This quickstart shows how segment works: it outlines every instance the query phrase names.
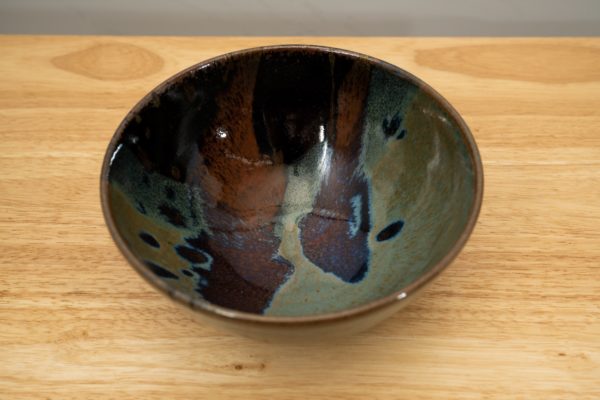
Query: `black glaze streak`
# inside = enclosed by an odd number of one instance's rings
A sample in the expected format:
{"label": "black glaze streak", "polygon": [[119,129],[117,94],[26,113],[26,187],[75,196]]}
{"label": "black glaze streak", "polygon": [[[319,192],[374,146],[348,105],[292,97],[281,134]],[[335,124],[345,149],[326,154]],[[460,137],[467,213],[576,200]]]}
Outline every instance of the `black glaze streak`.
{"label": "black glaze streak", "polygon": [[166,197],[170,200],[174,200],[175,198],[175,194],[174,190],[170,187],[166,187],[165,190]]}
{"label": "black glaze streak", "polygon": [[160,266],[149,261],[147,261],[146,264],[154,274],[158,276],[163,278],[174,279],[179,279],[177,275],[174,274]]}
{"label": "black glaze streak", "polygon": [[[192,158],[197,154],[205,138],[211,135],[210,126],[213,118],[217,111],[216,101],[217,95],[227,87],[227,83],[223,79],[223,68],[218,67],[204,69],[183,78],[176,84],[160,94],[154,94],[154,100],[160,100],[160,107],[147,106],[139,111],[139,123],[131,124],[127,127],[127,136],[138,137],[138,142],[129,144],[147,172],[157,172],[181,182],[186,180],[187,166]],[[189,86],[196,87],[199,79],[203,82],[210,82],[211,84],[203,85],[201,90],[189,90]],[[174,169],[174,165],[179,167]]]}
{"label": "black glaze streak", "polygon": [[376,237],[376,240],[380,242],[388,240],[392,238],[398,234],[404,226],[404,222],[401,220],[399,220],[389,225],[381,231],[379,233]]}
{"label": "black glaze streak", "polygon": [[186,227],[186,223],[184,218],[182,214],[177,209],[172,207],[165,204],[161,204],[159,208],[160,213],[166,217],[167,217],[169,223],[173,225],[182,227]]}
{"label": "black glaze streak", "polygon": [[403,128],[397,136],[396,139],[398,140],[403,139],[406,135],[406,130],[404,129]]}
{"label": "black glaze streak", "polygon": [[327,126],[330,106],[330,66],[328,56],[324,54],[311,55],[309,63],[294,63],[287,59],[290,55],[274,53],[262,58],[258,68],[253,96],[253,124],[257,143],[261,153],[271,156],[281,153],[285,164],[292,164],[320,141],[317,134],[322,126]]}
{"label": "black glaze streak", "polygon": [[141,213],[145,215],[147,214],[147,212],[145,206],[139,201],[137,201],[137,205],[136,209]]}
{"label": "black glaze streak", "polygon": [[151,246],[156,248],[160,248],[160,244],[156,239],[155,237],[150,234],[146,232],[140,232],[139,237],[146,243]]}
{"label": "black glaze streak", "polygon": [[150,183],[148,175],[144,173],[142,179],[143,184],[148,187],[150,186]]}
{"label": "black glaze streak", "polygon": [[193,275],[193,273],[191,271],[184,269],[183,268],[182,273],[185,275],[189,277],[192,277]]}
{"label": "black glaze streak", "polygon": [[183,246],[177,246],[175,249],[179,256],[193,263],[201,264],[207,262],[208,259],[203,252],[194,249],[189,247]]}
{"label": "black glaze streak", "polygon": [[382,124],[382,128],[386,138],[388,138],[395,134],[396,132],[400,127],[402,120],[398,112],[392,118],[391,120],[387,118],[385,118]]}
{"label": "black glaze streak", "polygon": [[350,283],[354,283],[359,282],[364,278],[368,270],[368,264],[366,261],[357,272],[349,281]]}

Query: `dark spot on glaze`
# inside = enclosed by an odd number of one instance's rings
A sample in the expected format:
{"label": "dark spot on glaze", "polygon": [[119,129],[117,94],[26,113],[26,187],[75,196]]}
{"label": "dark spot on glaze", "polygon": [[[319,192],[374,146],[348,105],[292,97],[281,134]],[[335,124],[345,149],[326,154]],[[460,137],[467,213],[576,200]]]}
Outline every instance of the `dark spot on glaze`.
{"label": "dark spot on glaze", "polygon": [[389,225],[377,234],[376,239],[379,242],[388,240],[392,238],[398,234],[404,226],[404,222],[401,220],[399,220]]}
{"label": "dark spot on glaze", "polygon": [[178,276],[169,271],[162,267],[147,260],[146,264],[154,274],[158,276],[163,278],[174,279],[179,279]]}
{"label": "dark spot on glaze", "polygon": [[397,136],[396,139],[399,140],[403,139],[406,135],[406,130],[404,129],[403,128]]}
{"label": "dark spot on glaze", "polygon": [[160,213],[166,217],[167,217],[169,223],[176,226],[182,227],[186,227],[186,223],[184,218],[182,214],[177,209],[172,207],[165,204],[161,204],[159,208]]}
{"label": "dark spot on glaze", "polygon": [[186,269],[184,269],[183,268],[182,273],[185,275],[189,277],[193,277],[194,274],[190,271]]}
{"label": "dark spot on glaze", "polygon": [[147,211],[144,205],[144,204],[139,201],[137,201],[136,209],[141,213],[145,215],[147,214]]}
{"label": "dark spot on glaze", "polygon": [[142,179],[143,184],[148,187],[150,186],[150,181],[148,175],[144,173]]}
{"label": "dark spot on glaze", "polygon": [[208,259],[205,254],[201,251],[189,247],[183,246],[177,246],[175,249],[179,256],[193,263],[201,264],[206,263]]}
{"label": "dark spot on glaze", "polygon": [[235,370],[241,370],[243,369],[243,365],[239,364],[235,364],[234,366]]}
{"label": "dark spot on glaze", "polygon": [[566,356],[566,353],[562,352],[560,352],[559,351],[558,356],[564,356],[562,357]]}
{"label": "dark spot on glaze", "polygon": [[165,193],[166,197],[170,200],[174,200],[175,198],[175,191],[170,187],[166,187],[165,189]]}
{"label": "dark spot on glaze", "polygon": [[160,244],[156,239],[155,237],[150,234],[146,232],[140,232],[139,237],[146,243],[151,246],[156,248],[160,248]]}
{"label": "dark spot on glaze", "polygon": [[402,119],[399,114],[400,113],[397,113],[390,119],[386,117],[383,122],[382,124],[382,128],[385,136],[388,138],[395,134],[396,132],[400,127],[402,120]]}
{"label": "dark spot on glaze", "polygon": [[208,279],[209,276],[211,272],[204,268],[196,266],[192,266],[191,269],[194,273],[205,279]]}
{"label": "dark spot on glaze", "polygon": [[185,241],[192,247],[197,249],[201,249],[207,242],[206,241],[206,234],[202,234],[197,237],[189,237],[185,238]]}

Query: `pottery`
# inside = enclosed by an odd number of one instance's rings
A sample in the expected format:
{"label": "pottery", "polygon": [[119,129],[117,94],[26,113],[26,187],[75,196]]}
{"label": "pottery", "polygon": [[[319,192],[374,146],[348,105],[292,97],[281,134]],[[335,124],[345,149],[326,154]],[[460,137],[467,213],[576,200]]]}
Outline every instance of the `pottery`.
{"label": "pottery", "polygon": [[220,56],[193,66],[165,81],[140,101],[121,123],[108,147],[101,173],[101,197],[105,220],[116,243],[131,265],[152,285],[214,323],[250,336],[316,338],[364,330],[399,309],[450,263],[464,245],[474,227],[482,201],[483,173],[477,147],[464,121],[442,97],[422,81],[399,68],[370,57],[343,50],[315,46],[291,45],[250,49]]}

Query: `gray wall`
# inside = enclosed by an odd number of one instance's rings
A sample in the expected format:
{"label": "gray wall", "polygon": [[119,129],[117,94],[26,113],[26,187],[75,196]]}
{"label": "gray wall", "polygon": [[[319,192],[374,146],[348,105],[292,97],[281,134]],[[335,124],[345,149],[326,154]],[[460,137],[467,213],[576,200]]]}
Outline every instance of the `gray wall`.
{"label": "gray wall", "polygon": [[600,35],[600,0],[423,0],[419,1],[391,0],[252,0],[244,1],[222,0],[28,0],[0,0],[0,33],[53,34],[228,35],[505,35]]}

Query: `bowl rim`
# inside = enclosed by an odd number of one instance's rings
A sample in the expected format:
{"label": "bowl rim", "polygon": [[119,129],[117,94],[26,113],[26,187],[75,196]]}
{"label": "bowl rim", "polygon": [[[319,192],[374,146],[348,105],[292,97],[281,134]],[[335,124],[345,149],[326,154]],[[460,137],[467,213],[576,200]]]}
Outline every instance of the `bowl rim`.
{"label": "bowl rim", "polygon": [[[340,321],[366,314],[408,300],[444,270],[459,254],[473,231],[480,212],[483,196],[483,168],[480,154],[472,133],[463,119],[454,107],[440,94],[421,79],[403,69],[385,61],[357,52],[328,46],[300,44],[281,44],[249,48],[218,55],[190,66],[163,81],[140,99],[120,123],[107,147],[102,166],[100,178],[100,188],[101,206],[105,222],[113,240],[129,264],[147,281],[162,293],[170,297],[179,303],[203,314],[223,320],[275,326],[295,326]],[[170,287],[161,279],[152,273],[129,248],[119,233],[111,211],[108,190],[111,159],[127,125],[154,97],[163,93],[171,86],[192,72],[208,67],[214,63],[254,53],[288,50],[300,50],[339,55],[356,59],[369,63],[410,81],[437,101],[442,108],[447,111],[458,127],[472,161],[474,176],[474,192],[473,201],[465,227],[449,251],[435,265],[408,285],[392,293],[358,306],[324,314],[293,316],[271,316],[240,311],[217,305],[200,298],[193,298],[185,293]]]}

